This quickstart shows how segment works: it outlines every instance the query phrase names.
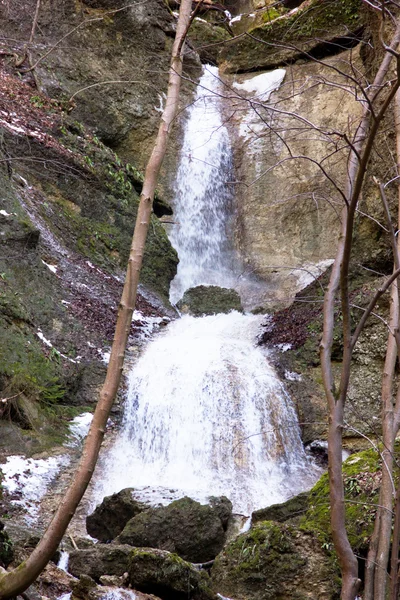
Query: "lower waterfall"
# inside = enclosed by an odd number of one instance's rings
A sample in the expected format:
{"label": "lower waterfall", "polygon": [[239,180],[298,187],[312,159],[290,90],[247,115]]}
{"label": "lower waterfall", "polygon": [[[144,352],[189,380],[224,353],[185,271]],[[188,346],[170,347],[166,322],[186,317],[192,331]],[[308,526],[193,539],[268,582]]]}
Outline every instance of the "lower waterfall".
{"label": "lower waterfall", "polygon": [[[185,495],[204,502],[211,495],[226,495],[233,503],[234,511],[247,515],[253,510],[280,502],[312,485],[320,471],[309,460],[302,446],[295,407],[268,360],[268,353],[257,345],[257,335],[264,317],[234,312],[196,318],[186,315],[173,322],[150,342],[129,375],[129,390],[121,431],[99,467],[106,477],[98,476],[94,494],[96,501],[125,487],[134,487],[140,497],[155,503],[168,501]],[[178,225],[170,236],[180,258],[178,274],[171,287],[171,301],[177,302],[187,287],[202,284],[235,285],[233,243],[227,239],[231,193],[227,187],[232,167],[229,137],[218,106],[221,83],[216,68],[208,67],[201,80],[195,101],[188,111],[181,159],[176,185],[175,217]],[[270,91],[279,84],[272,75]]]}
{"label": "lower waterfall", "polygon": [[188,495],[204,502],[208,496],[224,494],[230,498],[237,513],[248,514],[254,509],[282,501],[311,485],[315,475],[302,446],[296,414],[291,401],[262,350],[255,345],[257,332],[263,317],[234,313],[198,318],[185,316],[169,325],[165,331],[152,341],[130,373],[129,392],[122,430],[109,454],[105,468],[108,475],[101,485],[101,496],[130,486],[156,501]]}

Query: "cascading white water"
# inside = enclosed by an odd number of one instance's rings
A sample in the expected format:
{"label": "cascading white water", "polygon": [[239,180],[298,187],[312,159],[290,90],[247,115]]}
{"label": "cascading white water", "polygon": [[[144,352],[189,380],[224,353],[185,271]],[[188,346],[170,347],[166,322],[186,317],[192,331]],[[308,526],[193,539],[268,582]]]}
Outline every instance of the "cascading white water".
{"label": "cascading white water", "polygon": [[232,156],[228,133],[221,116],[219,95],[222,90],[217,67],[207,66],[200,81],[195,101],[189,109],[184,134],[184,141],[175,186],[174,210],[177,223],[171,230],[170,239],[179,256],[178,272],[171,285],[170,298],[173,303],[179,300],[186,289],[201,284],[210,284],[226,287],[233,287],[235,281],[234,272],[234,253],[228,237],[229,219],[233,193],[232,184]]}
{"label": "cascading white water", "polygon": [[[140,492],[138,496],[154,502],[170,500],[185,494],[204,502],[210,495],[226,494],[232,501],[236,512],[248,514],[255,509],[281,501],[311,485],[319,472],[308,460],[301,442],[296,412],[264,351],[256,345],[256,337],[263,317],[233,313],[197,318],[185,316],[171,324],[151,342],[130,373],[129,391],[122,430],[100,468],[108,477],[98,479],[95,500],[126,487],[133,487]],[[178,196],[175,208],[175,218],[180,224],[171,237],[182,261],[171,291],[171,300],[179,300],[186,288],[201,283],[231,285],[233,256],[226,241],[227,213],[231,196],[226,183],[231,170],[229,140],[211,90],[218,90],[219,82],[216,69],[208,68],[201,80],[199,91],[186,123],[184,146],[178,176]]]}
{"label": "cascading white water", "polygon": [[210,495],[226,494],[232,501],[236,511],[248,514],[253,509],[283,500],[306,485],[304,477],[311,481],[310,467],[301,443],[296,415],[291,402],[262,350],[255,345],[255,339],[262,317],[235,313],[197,318],[185,316],[171,324],[166,331],[151,343],[130,374],[130,388],[123,429],[111,453],[106,467],[108,478],[102,489],[102,493],[110,493],[127,486],[175,488],[178,496],[185,494],[203,501]]}

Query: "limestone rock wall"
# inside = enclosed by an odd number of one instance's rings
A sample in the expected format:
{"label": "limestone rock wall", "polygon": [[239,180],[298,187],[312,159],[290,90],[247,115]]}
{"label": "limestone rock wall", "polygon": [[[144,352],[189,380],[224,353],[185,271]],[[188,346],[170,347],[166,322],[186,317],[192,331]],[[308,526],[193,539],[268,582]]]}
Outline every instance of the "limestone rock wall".
{"label": "limestone rock wall", "polygon": [[305,62],[288,66],[284,80],[279,90],[273,93],[265,105],[261,92],[266,85],[259,74],[227,77],[231,90],[245,98],[231,100],[227,118],[233,140],[237,175],[237,244],[247,270],[266,281],[277,300],[284,301],[314,276],[319,276],[334,258],[339,229],[339,217],[343,201],[340,191],[344,184],[347,155],[336,132],[350,132],[361,110],[345,77],[337,74],[336,69],[347,71],[350,64],[357,65],[360,61],[356,50],[323,61],[324,65],[312,62]]}

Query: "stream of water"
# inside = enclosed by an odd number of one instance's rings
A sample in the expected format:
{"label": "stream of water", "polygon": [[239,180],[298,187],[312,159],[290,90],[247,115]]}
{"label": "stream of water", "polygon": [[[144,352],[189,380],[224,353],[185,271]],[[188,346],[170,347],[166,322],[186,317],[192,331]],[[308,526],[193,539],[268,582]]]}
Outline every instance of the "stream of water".
{"label": "stream of water", "polygon": [[[210,495],[226,494],[232,501],[236,512],[249,515],[252,510],[282,501],[310,486],[319,472],[310,462],[302,446],[296,412],[290,399],[268,360],[268,354],[255,344],[263,317],[234,312],[198,318],[184,316],[172,323],[150,343],[130,373],[129,390],[122,429],[101,465],[101,470],[107,477],[97,477],[95,500],[126,487],[134,487],[145,500],[166,502],[185,494],[204,502]],[[228,133],[223,123],[219,105],[220,82],[216,68],[208,67],[201,79],[196,99],[187,116],[181,160],[176,182],[175,217],[178,224],[171,235],[171,241],[178,250],[180,261],[178,273],[171,287],[171,301],[176,302],[186,289],[201,283],[230,287],[235,284],[235,266],[237,262],[229,235],[229,223],[232,204],[231,178],[232,162]]]}

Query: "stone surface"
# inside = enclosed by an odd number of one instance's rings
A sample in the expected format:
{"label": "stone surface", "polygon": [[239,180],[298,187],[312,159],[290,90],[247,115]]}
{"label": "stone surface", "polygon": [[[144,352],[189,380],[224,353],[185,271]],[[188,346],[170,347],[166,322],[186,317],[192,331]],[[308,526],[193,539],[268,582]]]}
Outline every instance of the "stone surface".
{"label": "stone surface", "polygon": [[239,73],[269,69],[286,64],[290,64],[303,57],[305,53],[316,55],[337,53],[337,48],[341,38],[346,38],[341,42],[345,48],[351,44],[352,34],[357,35],[363,23],[360,0],[337,0],[334,5],[316,0],[308,0],[303,3],[299,10],[271,22],[271,14],[267,11],[261,11],[256,18],[248,22],[247,27],[251,27],[248,35],[239,36],[226,43],[221,54],[222,65],[225,71]]}
{"label": "stone surface", "polygon": [[[202,563],[212,560],[222,549],[225,539],[224,523],[226,529],[228,513],[232,511],[232,504],[226,499],[221,503],[214,502],[214,506],[204,505],[186,497],[171,503],[165,507],[153,508],[139,514],[131,519],[117,539],[119,543],[135,546],[158,548],[174,552],[186,560],[196,563]],[[220,515],[224,518],[221,521]]]}
{"label": "stone surface", "polygon": [[201,285],[189,289],[185,292],[182,298],[177,305],[179,309],[182,313],[197,316],[209,315],[221,313],[228,313],[234,310],[243,311],[240,298],[237,292],[233,289],[221,288],[217,286],[209,286]]}
{"label": "stone surface", "polygon": [[[339,214],[343,199],[336,187],[325,178],[318,165],[324,158],[324,168],[340,187],[345,180],[346,154],[337,152],[332,136],[321,132],[348,129],[347,114],[359,115],[361,107],[352,94],[343,92],[339,85],[346,83],[345,78],[335,73],[334,68],[348,70],[349,52],[324,60],[325,66],[311,62],[293,65],[287,68],[285,78],[279,90],[271,95],[266,105],[263,101],[262,91],[268,84],[260,82],[256,91],[251,92],[235,84],[254,85],[253,81],[261,73],[225,78],[239,96],[235,99],[231,93],[231,104],[227,111],[230,117],[227,121],[233,141],[234,159],[239,179],[244,185],[238,186],[236,239],[239,252],[243,258],[247,271],[258,276],[267,283],[269,300],[288,302],[296,292],[325,271],[334,256],[339,228]],[[355,49],[351,57],[354,64],[362,64]],[[289,157],[288,147],[294,157],[309,157],[309,160]],[[318,130],[314,130],[309,123],[315,124]],[[252,106],[248,104],[249,100],[257,104]]]}
{"label": "stone surface", "polygon": [[121,576],[128,571],[130,560],[131,546],[127,545],[107,544],[97,544],[93,547],[88,549],[76,550],[70,553],[69,565],[68,570],[74,577],[88,576],[95,581],[99,581],[100,577],[104,575],[112,575]]}
{"label": "stone surface", "polygon": [[326,555],[315,537],[297,530],[291,526],[270,521],[265,521],[255,525],[249,532],[241,535],[227,546],[216,559],[211,572],[213,588],[224,596],[249,600],[285,600],[289,599],[304,600],[333,600],[336,596],[334,572]]}
{"label": "stone surface", "polygon": [[118,536],[124,528],[127,522],[133,517],[149,507],[146,504],[139,502],[132,497],[133,488],[127,488],[110,496],[105,497],[100,505],[97,506],[93,513],[86,517],[86,527],[89,535],[103,542],[108,542]]}
{"label": "stone surface", "polygon": [[284,503],[271,505],[271,506],[253,512],[251,516],[252,525],[253,525],[261,521],[270,521],[283,522],[300,517],[308,508],[309,498],[308,492],[304,492],[290,499]]}
{"label": "stone surface", "polygon": [[209,576],[203,571],[199,571],[176,555],[165,551],[146,548],[137,548],[132,550],[130,558],[129,575],[130,586],[141,591],[154,593],[164,600],[217,600],[216,595],[211,591]]}

